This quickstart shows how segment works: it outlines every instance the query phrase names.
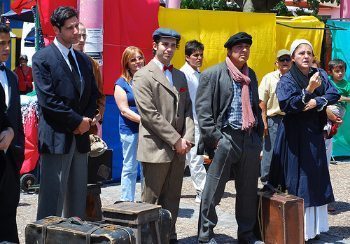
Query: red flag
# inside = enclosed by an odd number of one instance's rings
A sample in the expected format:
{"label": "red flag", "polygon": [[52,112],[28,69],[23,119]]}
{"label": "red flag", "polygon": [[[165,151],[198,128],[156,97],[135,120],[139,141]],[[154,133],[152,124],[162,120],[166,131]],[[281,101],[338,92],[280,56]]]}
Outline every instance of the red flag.
{"label": "red flag", "polygon": [[32,9],[30,8],[36,5],[36,0],[15,0],[15,1],[11,3],[11,9],[19,15],[23,9]]}
{"label": "red flag", "polygon": [[53,1],[43,0],[37,0],[38,4],[39,13],[41,26],[42,26],[42,30],[44,37],[48,39],[50,42],[54,39],[55,35],[53,28],[50,22],[50,18],[53,12],[57,7],[62,6],[69,6],[76,9],[77,7],[77,0],[57,0]]}
{"label": "red flag", "polygon": [[144,52],[147,64],[153,56],[152,53],[152,34],[155,29],[159,27],[158,20],[159,0],[130,0],[126,1],[104,0],[104,31],[103,64],[104,92],[109,95],[113,94],[115,82],[121,73],[121,59],[122,53],[126,47],[131,45],[139,47]]}

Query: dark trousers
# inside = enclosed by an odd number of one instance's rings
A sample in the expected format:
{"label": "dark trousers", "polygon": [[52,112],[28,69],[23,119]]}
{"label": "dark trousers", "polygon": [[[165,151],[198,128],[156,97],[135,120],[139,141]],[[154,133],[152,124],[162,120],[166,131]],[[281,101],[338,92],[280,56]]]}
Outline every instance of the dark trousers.
{"label": "dark trousers", "polygon": [[268,176],[270,169],[271,161],[275,142],[277,133],[277,130],[279,125],[282,120],[283,116],[277,115],[276,116],[270,117],[267,118],[269,134],[268,135],[264,137],[263,150],[263,154],[261,164],[261,170],[260,174],[262,183],[266,183],[268,180]]}
{"label": "dark trousers", "polygon": [[16,243],[19,243],[18,235],[17,230],[16,217],[17,207],[19,202],[20,192],[19,176],[19,172],[14,162],[13,162],[0,150],[0,221],[0,243],[4,241]]}
{"label": "dark trousers", "polygon": [[224,192],[226,183],[229,178],[231,166],[234,171],[236,192],[236,218],[238,225],[238,238],[244,238],[253,234],[253,229],[256,221],[257,203],[257,188],[259,172],[259,157],[262,145],[261,140],[254,130],[250,133],[239,130],[235,130],[228,126],[222,129],[223,136],[219,142],[213,160],[208,169],[206,181],[202,195],[198,225],[198,240],[202,242],[208,242],[214,235],[213,230],[216,225],[218,220],[215,207],[220,201]]}
{"label": "dark trousers", "polygon": [[161,205],[165,209],[170,210],[172,217],[172,224],[170,234],[170,239],[177,239],[176,230],[175,226],[178,214],[184,171],[185,160],[185,156],[181,156],[175,155],[173,160],[169,163],[148,163],[142,162],[143,173],[144,177],[144,188],[142,192],[142,201],[144,202]]}

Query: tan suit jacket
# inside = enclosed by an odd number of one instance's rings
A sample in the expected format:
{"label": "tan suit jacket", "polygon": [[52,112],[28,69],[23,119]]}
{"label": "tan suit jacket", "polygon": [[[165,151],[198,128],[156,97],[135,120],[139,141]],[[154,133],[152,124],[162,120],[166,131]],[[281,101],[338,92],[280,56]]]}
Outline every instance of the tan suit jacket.
{"label": "tan suit jacket", "polygon": [[178,139],[183,138],[190,141],[194,146],[194,127],[191,104],[187,83],[185,76],[182,72],[174,68],[172,71],[172,77],[174,86],[172,87],[163,72],[152,60],[147,65],[134,74],[133,92],[141,119],[139,130],[139,141],[137,153],[137,160],[150,163],[158,163],[171,162],[176,152],[174,146]]}

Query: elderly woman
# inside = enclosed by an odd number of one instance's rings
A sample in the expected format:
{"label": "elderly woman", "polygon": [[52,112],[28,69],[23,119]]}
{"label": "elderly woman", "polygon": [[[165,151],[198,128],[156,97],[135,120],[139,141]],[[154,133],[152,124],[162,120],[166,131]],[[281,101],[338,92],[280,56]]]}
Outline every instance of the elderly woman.
{"label": "elderly woman", "polygon": [[19,58],[19,64],[14,71],[17,74],[18,78],[18,83],[20,94],[27,94],[27,93],[32,91],[33,90],[33,86],[32,82],[33,82],[32,72],[32,68],[27,65],[28,63],[28,59],[27,55],[21,55]]}
{"label": "elderly woman", "polygon": [[122,190],[120,199],[123,201],[134,201],[135,193],[135,188],[137,176],[137,171],[139,163],[136,159],[136,155],[138,142],[138,131],[140,120],[132,90],[132,79],[137,70],[138,70],[145,65],[144,55],[140,49],[133,46],[129,46],[124,51],[122,55],[121,66],[122,64],[122,76],[116,81],[114,94],[115,100],[120,112],[119,121],[119,128],[120,138],[122,143],[123,159],[124,157],[121,178],[121,184]]}
{"label": "elderly woman", "polygon": [[327,162],[323,132],[323,128],[327,120],[327,117],[325,109],[327,105],[336,103],[340,97],[337,91],[330,83],[324,70],[312,67],[314,56],[313,48],[310,42],[304,39],[296,40],[292,43],[290,52],[292,56],[293,64],[289,72],[282,76],[277,86],[276,92],[281,110],[286,113],[278,130],[274,151],[271,164],[269,183],[274,186],[304,199],[304,208],[305,206],[304,218],[305,240],[313,239],[321,232],[328,231],[327,204],[335,200],[334,199]]}

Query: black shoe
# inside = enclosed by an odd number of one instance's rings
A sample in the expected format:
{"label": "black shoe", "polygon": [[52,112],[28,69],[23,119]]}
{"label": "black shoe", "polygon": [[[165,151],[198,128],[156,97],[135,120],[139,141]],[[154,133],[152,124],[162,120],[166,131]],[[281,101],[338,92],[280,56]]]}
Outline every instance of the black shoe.
{"label": "black shoe", "polygon": [[216,240],[214,239],[216,238],[212,238],[208,241],[210,242],[204,242],[200,241],[197,243],[202,244],[217,244]]}
{"label": "black shoe", "polygon": [[245,239],[241,238],[243,239],[238,239],[239,243],[240,244],[265,244],[264,242],[258,239],[254,236],[252,236],[250,237]]}
{"label": "black shoe", "polygon": [[169,244],[177,244],[178,242],[178,240],[176,239],[170,239],[169,242]]}

